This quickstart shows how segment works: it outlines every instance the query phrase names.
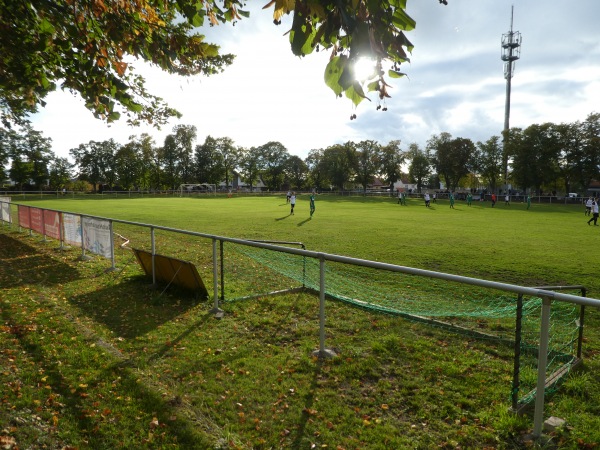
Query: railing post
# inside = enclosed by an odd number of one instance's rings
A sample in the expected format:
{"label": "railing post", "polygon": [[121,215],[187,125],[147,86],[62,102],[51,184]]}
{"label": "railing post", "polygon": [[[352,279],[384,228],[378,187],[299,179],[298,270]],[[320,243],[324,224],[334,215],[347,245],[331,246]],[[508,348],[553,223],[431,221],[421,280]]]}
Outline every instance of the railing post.
{"label": "railing post", "polygon": [[512,404],[512,409],[516,412],[518,408],[518,396],[520,384],[520,359],[522,335],[522,322],[523,300],[523,295],[519,294],[517,299],[516,320],[515,334],[514,355],[514,360],[513,379],[511,396]]}
{"label": "railing post", "polygon": [[326,293],[325,284],[326,281],[325,276],[325,258],[321,255],[319,260],[320,262],[320,298],[319,319],[320,325],[319,345],[319,349],[313,352],[313,355],[322,358],[333,357],[337,355],[333,350],[325,348],[325,291]]}
{"label": "railing post", "polygon": [[223,310],[219,308],[218,287],[218,269],[217,246],[217,239],[213,237],[212,241],[213,245],[213,290],[214,304],[213,308],[210,312],[214,314],[216,318],[222,318],[224,314]]}
{"label": "railing post", "polygon": [[155,228],[151,226],[151,252],[152,274],[152,286],[156,286],[156,278],[155,259],[155,252],[156,254],[155,247]]}
{"label": "railing post", "polygon": [[536,393],[534,417],[534,423],[533,436],[538,439],[541,435],[543,426],[544,402],[545,396],[546,369],[548,354],[550,318],[551,306],[551,299],[543,296],[542,301],[541,320],[540,337],[538,357],[538,373]]}
{"label": "railing post", "polygon": [[115,257],[114,239],[113,228],[113,221],[109,219],[109,235],[111,254],[111,267],[106,271],[109,272],[116,270]]}
{"label": "railing post", "polygon": [[221,295],[220,297],[221,301],[224,301],[225,293],[224,295],[225,290],[225,286],[224,255],[224,242],[223,240],[219,240],[220,248],[220,265],[221,271],[220,275],[221,281]]}
{"label": "railing post", "polygon": [[[577,354],[577,358],[581,360],[582,347],[584,328],[585,309],[585,305],[580,305],[579,331],[578,335]],[[583,287],[580,292],[582,297],[586,297],[587,290]]]}
{"label": "railing post", "polygon": [[41,223],[42,231],[43,239],[42,237],[43,242],[47,242],[46,232],[45,225],[45,209],[41,209],[41,216],[42,214]]}

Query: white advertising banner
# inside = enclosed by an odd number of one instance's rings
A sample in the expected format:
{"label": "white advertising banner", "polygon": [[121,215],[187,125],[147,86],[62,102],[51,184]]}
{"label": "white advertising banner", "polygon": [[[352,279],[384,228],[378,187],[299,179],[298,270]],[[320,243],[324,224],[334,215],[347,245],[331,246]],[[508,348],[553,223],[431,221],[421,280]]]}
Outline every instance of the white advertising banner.
{"label": "white advertising banner", "polygon": [[87,217],[83,217],[82,222],[84,248],[93,253],[98,254],[107,258],[112,259],[111,232],[111,223],[106,220],[95,219]]}
{"label": "white advertising banner", "polygon": [[0,197],[0,201],[3,203],[0,203],[0,220],[6,222],[11,223],[11,221],[10,197]]}
{"label": "white advertising banner", "polygon": [[81,220],[81,216],[67,213],[63,213],[63,228],[64,242],[69,245],[77,246],[81,246],[82,242]]}

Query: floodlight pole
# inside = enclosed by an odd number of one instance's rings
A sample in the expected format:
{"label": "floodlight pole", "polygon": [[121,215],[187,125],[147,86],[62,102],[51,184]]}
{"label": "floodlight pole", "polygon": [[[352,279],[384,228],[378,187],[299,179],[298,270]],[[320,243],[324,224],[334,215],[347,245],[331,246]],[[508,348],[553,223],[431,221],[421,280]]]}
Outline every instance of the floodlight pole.
{"label": "floodlight pole", "polygon": [[502,49],[501,59],[505,62],[504,67],[504,76],[506,80],[505,114],[503,136],[503,157],[504,185],[506,193],[508,192],[508,151],[509,129],[510,107],[511,85],[511,80],[513,76],[514,68],[514,64],[520,57],[521,33],[513,31],[513,27],[514,5],[511,8],[511,23],[509,32],[502,35],[501,47]]}

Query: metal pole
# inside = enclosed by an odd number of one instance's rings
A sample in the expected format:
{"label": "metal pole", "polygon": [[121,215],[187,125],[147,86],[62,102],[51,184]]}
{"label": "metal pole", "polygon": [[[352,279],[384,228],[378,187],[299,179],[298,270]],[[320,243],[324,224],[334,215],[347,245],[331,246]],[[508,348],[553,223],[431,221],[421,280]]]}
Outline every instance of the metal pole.
{"label": "metal pole", "polygon": [[536,393],[534,417],[534,423],[533,436],[538,439],[541,436],[543,425],[544,402],[546,378],[546,370],[548,354],[551,304],[551,299],[543,296],[542,300],[541,323],[538,359],[538,373]]}
{"label": "metal pole", "polygon": [[582,345],[584,329],[585,306],[586,305],[580,305],[579,331],[578,335],[577,354],[577,358],[580,359],[581,357],[582,349]]}
{"label": "metal pole", "polygon": [[63,228],[64,228],[63,214],[61,213],[57,213],[59,217],[59,235],[60,245],[59,249],[62,250],[65,248],[64,241],[64,232]]}
{"label": "metal pole", "polygon": [[[577,350],[577,358],[581,358],[584,327],[585,309],[585,305],[580,305],[580,309],[579,330]],[[586,297],[587,291],[585,288],[582,288],[580,292],[582,297]]]}
{"label": "metal pole", "polygon": [[114,239],[113,230],[113,222],[109,220],[109,232],[110,238],[111,258],[111,268],[108,270],[114,270],[116,269],[115,260]]}
{"label": "metal pole", "polygon": [[155,259],[155,231],[154,227],[151,227],[151,251],[152,273],[152,285],[155,286],[156,284],[156,280]]}
{"label": "metal pole", "polygon": [[320,327],[320,336],[319,353],[322,354],[325,352],[325,262],[324,258],[320,258],[320,307],[319,311]]}
{"label": "metal pole", "polygon": [[320,322],[319,339],[319,349],[313,352],[313,355],[322,358],[332,357],[336,356],[335,351],[325,348],[325,298],[326,290],[325,286],[326,282],[325,271],[325,259],[323,255],[320,255],[319,259],[320,263],[320,299],[319,318]]}
{"label": "metal pole", "polygon": [[43,241],[46,242],[47,240],[46,236],[45,221],[45,209],[41,209],[42,218],[42,222],[41,225],[42,229]]}
{"label": "metal pole", "polygon": [[81,236],[81,245],[82,251],[81,260],[86,260],[85,249],[85,228],[83,224],[83,216],[80,216],[80,220]]}
{"label": "metal pole", "polygon": [[516,322],[514,352],[514,358],[513,381],[511,397],[513,411],[517,411],[518,407],[518,396],[520,384],[520,359],[522,335],[522,322],[523,300],[523,295],[519,294],[517,299]]}
{"label": "metal pole", "polygon": [[225,282],[224,275],[225,277],[224,270],[224,242],[223,240],[219,240],[220,246],[220,254],[221,276],[221,297],[220,297],[222,301],[224,300]]}
{"label": "metal pole", "polygon": [[214,305],[211,311],[218,318],[223,318],[224,311],[219,308],[218,287],[218,269],[217,246],[217,239],[213,237],[212,241],[213,251],[213,289]]}

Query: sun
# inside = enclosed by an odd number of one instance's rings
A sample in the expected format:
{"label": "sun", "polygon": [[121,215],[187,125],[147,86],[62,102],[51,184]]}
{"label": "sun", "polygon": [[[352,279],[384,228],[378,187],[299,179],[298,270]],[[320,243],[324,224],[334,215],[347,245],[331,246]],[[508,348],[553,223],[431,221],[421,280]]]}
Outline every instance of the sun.
{"label": "sun", "polygon": [[376,74],[376,62],[373,58],[365,57],[359,57],[354,64],[354,68],[355,79],[360,82],[366,81],[366,80],[374,78]]}

